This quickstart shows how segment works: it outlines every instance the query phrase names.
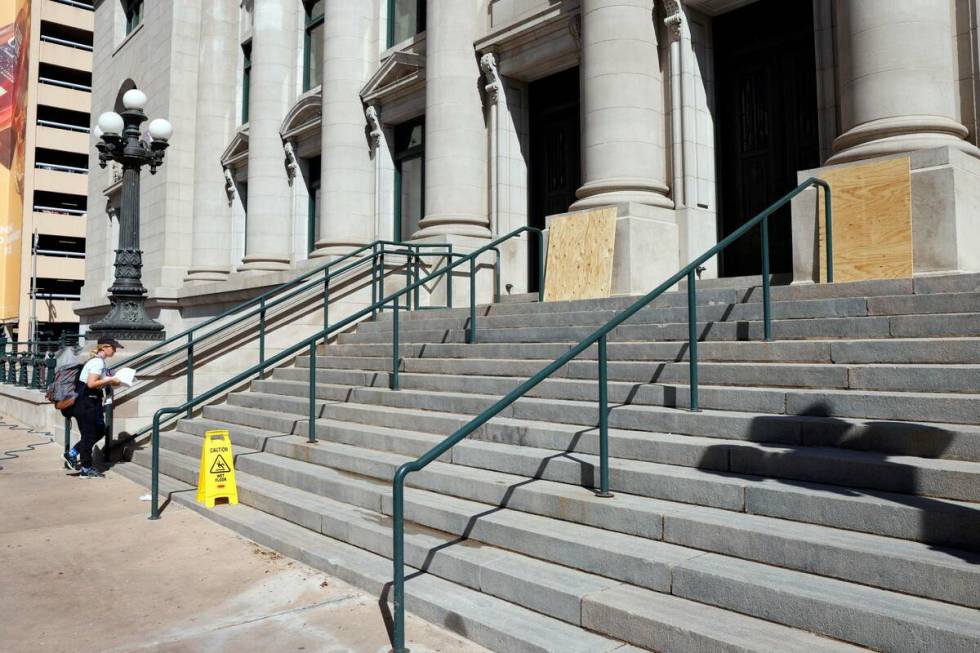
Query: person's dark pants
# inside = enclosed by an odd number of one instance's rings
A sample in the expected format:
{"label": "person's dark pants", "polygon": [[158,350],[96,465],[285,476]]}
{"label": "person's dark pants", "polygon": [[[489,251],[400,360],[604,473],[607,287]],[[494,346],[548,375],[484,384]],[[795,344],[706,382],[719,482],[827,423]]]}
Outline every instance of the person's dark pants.
{"label": "person's dark pants", "polygon": [[95,444],[104,436],[105,428],[104,416],[101,399],[82,396],[76,402],[74,408],[74,416],[82,437],[74,447],[79,455],[79,461],[83,467],[92,467],[92,451]]}

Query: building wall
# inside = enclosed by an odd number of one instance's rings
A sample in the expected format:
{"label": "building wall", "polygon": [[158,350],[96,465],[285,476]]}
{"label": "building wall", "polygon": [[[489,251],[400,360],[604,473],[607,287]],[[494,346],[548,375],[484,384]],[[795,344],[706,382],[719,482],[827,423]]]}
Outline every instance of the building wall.
{"label": "building wall", "polygon": [[[715,122],[715,87],[712,24],[715,16],[748,4],[753,0],[652,0],[624,5],[606,0],[428,0],[427,30],[387,47],[387,0],[351,4],[327,0],[327,34],[344,48],[324,48],[322,89],[302,90],[304,13],[300,0],[248,0],[236,3],[238,24],[229,36],[215,27],[212,5],[184,0],[147,4],[143,25],[127,38],[122,32],[120,2],[105,0],[95,9],[94,114],[112,107],[124,80],[131,79],[149,95],[148,115],[169,117],[176,129],[165,163],[155,177],[143,175],[142,220],[144,279],[155,309],[171,330],[182,324],[181,304],[242,274],[263,278],[285,258],[293,268],[309,257],[332,256],[355,244],[390,235],[394,211],[394,127],[408,120],[426,115],[426,211],[414,239],[454,243],[463,250],[528,222],[528,83],[578,65],[582,71],[584,182],[576,206],[610,203],[653,207],[620,213],[678,239],[677,256],[664,259],[661,266],[630,269],[631,289],[648,287],[716,241],[718,179],[715,170],[720,133]],[[845,120],[859,90],[848,79],[857,50],[842,46],[843,31],[857,19],[860,6],[838,0],[813,0],[821,159],[847,155],[859,140],[858,159],[881,144]],[[242,102],[243,42],[277,43],[276,58],[258,48],[252,51],[252,79],[269,85],[267,66],[279,66],[278,96],[259,103],[263,133],[248,142],[257,125],[214,118],[198,85],[216,38],[235,61],[223,61],[238,81],[220,100],[236,113]],[[948,38],[935,47],[951,48],[956,105],[948,120],[966,126],[966,135],[950,137],[965,148],[977,140],[977,0],[929,0],[949,4]],[[109,171],[98,171],[89,179],[88,261],[80,310],[89,323],[106,310],[105,288],[111,283],[112,218],[103,210],[112,181]],[[313,252],[308,252],[308,158],[323,154],[324,184]],[[247,199],[270,192],[248,168],[262,164],[280,193],[276,211],[265,201],[248,222]],[[229,197],[205,212],[195,195],[224,182],[217,166],[228,169]],[[523,244],[510,254],[514,292],[525,289]],[[600,53],[593,35],[608,33],[615,54]],[[283,12],[290,18],[269,36],[266,20]],[[915,129],[900,135],[900,147],[917,148]],[[280,122],[281,149],[267,131],[270,120]],[[894,11],[917,10],[916,0],[895,0]],[[608,25],[633,11],[642,30],[632,24]],[[636,180],[600,169],[636,168]],[[616,142],[622,155],[601,155],[605,144]],[[214,157],[202,159],[194,146],[206,142]],[[637,64],[644,93],[628,80]],[[604,87],[603,75],[621,76],[624,82]],[[361,120],[360,113],[369,106],[374,114]],[[622,92],[622,107],[610,95]]]}

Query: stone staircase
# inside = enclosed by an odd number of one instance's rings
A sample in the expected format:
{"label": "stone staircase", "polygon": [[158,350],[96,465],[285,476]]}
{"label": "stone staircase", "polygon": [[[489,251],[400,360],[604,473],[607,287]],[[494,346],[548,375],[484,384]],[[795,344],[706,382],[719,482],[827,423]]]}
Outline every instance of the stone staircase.
{"label": "stone staircase", "polygon": [[[699,285],[701,413],[688,412],[686,293],[667,293],[609,336],[611,499],[597,498],[589,488],[598,483],[596,350],[589,350],[423,471],[409,476],[406,497],[406,560],[415,570],[406,585],[406,609],[496,651],[807,652],[874,650],[900,652],[966,653],[980,646],[980,275],[772,288],[775,342],[761,343],[761,289],[722,279]],[[479,310],[479,345],[464,344],[468,308],[401,315],[401,391],[387,390],[392,323],[386,314],[321,349],[317,359],[317,444],[306,444],[309,359],[301,358],[162,435],[161,488],[191,506],[202,437],[206,429],[228,428],[236,446],[240,504],[203,512],[246,536],[382,596],[391,577],[390,481],[397,466],[420,455],[630,303],[630,298],[542,304],[513,298]],[[145,483],[148,447],[116,470]]]}

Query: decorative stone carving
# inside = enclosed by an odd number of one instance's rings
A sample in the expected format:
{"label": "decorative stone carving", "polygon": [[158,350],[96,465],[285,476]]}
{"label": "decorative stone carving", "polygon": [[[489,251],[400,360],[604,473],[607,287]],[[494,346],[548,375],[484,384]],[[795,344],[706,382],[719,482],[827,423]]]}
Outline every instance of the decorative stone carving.
{"label": "decorative stone carving", "polygon": [[679,0],[664,0],[664,4],[667,15],[663,22],[668,28],[672,38],[681,38],[682,27],[685,17],[682,9]]}
{"label": "decorative stone carving", "polygon": [[365,110],[365,117],[368,123],[371,148],[374,150],[378,148],[381,142],[383,135],[383,131],[376,107],[372,106],[368,106]]}
{"label": "decorative stone carving", "polygon": [[290,184],[299,173],[299,164],[297,159],[292,141],[288,140],[283,140],[283,148],[286,156],[285,161],[287,174]]}
{"label": "decorative stone carving", "polygon": [[484,87],[488,97],[490,104],[496,104],[501,96],[503,88],[497,65],[496,58],[493,53],[485,53],[480,60],[480,65],[487,83]]}
{"label": "decorative stone carving", "polygon": [[573,15],[568,22],[568,30],[577,46],[581,47],[581,14]]}
{"label": "decorative stone carving", "polygon": [[233,201],[236,195],[236,185],[230,168],[224,166],[223,170],[225,182],[225,190],[229,203]]}

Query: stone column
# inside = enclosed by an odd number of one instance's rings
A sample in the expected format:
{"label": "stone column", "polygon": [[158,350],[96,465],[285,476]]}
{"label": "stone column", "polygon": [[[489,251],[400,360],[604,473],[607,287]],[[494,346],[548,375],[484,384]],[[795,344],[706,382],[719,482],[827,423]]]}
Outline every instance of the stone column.
{"label": "stone column", "polygon": [[420,222],[420,229],[412,238],[419,238],[451,234],[484,237],[489,237],[487,202],[487,135],[480,90],[481,70],[473,48],[479,18],[485,17],[477,11],[477,3],[460,0],[431,0],[427,3],[425,154],[425,216]]}
{"label": "stone column", "polygon": [[958,117],[951,1],[924,2],[920,0],[862,0],[836,3],[838,35],[842,128],[844,132],[833,144],[833,155],[827,163],[837,163],[921,149],[950,146],[980,158],[980,151],[964,139],[968,133]]}
{"label": "stone column", "polygon": [[374,172],[370,146],[365,129],[365,115],[359,92],[377,64],[377,48],[373,46],[372,35],[376,33],[375,3],[344,0],[326,0],[324,10],[321,145],[321,196],[319,238],[313,256],[342,254],[374,239],[375,223],[373,214]]}
{"label": "stone column", "polygon": [[198,283],[226,280],[230,270],[231,214],[224,174],[219,158],[235,128],[238,108],[236,101],[237,62],[239,58],[238,35],[239,0],[215,0],[205,4],[202,10],[201,41],[198,69],[198,98],[195,140],[192,262],[184,281]]}
{"label": "stone column", "polygon": [[667,198],[665,138],[664,93],[652,0],[582,0],[581,90],[582,98],[582,186],[577,193],[578,200],[571,208],[578,209],[629,202],[672,208],[673,202]]}
{"label": "stone column", "polygon": [[294,97],[297,31],[297,8],[300,2],[284,2],[280,0],[254,0],[252,50],[249,104],[248,188],[246,230],[246,254],[239,269],[245,271],[279,270],[288,268],[290,261],[291,205],[289,184],[284,162],[285,157],[279,127]]}

